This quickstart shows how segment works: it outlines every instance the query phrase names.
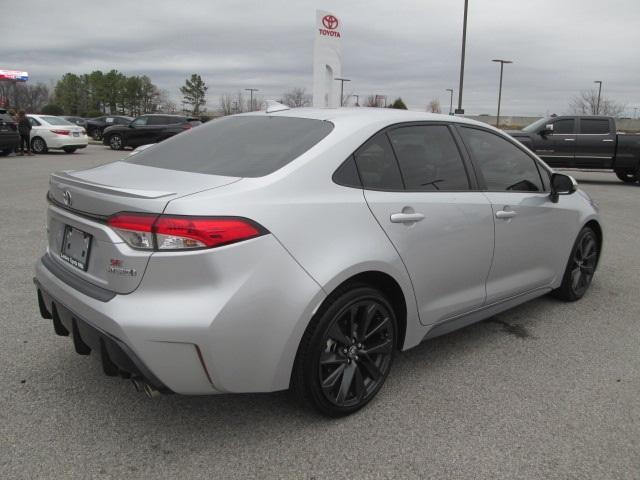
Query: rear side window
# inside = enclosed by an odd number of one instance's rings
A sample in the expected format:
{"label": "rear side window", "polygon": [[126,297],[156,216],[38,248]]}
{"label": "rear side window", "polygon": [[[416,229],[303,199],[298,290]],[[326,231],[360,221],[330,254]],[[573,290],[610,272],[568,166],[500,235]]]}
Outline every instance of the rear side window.
{"label": "rear side window", "polygon": [[563,119],[557,121],[553,123],[554,130],[553,131],[554,134],[574,134],[574,129],[575,119]]}
{"label": "rear side window", "polygon": [[333,130],[333,124],[324,120],[271,116],[252,116],[227,117],[211,121],[197,128],[188,130],[134,156],[125,161],[130,163],[175,170],[206,174],[240,177],[259,177],[273,173],[304,153],[326,137]]}
{"label": "rear side window", "polygon": [[403,179],[407,190],[437,191],[441,190],[452,191],[469,190],[469,183],[464,164],[454,140],[448,128],[443,125],[433,125],[431,126],[413,126],[398,128],[389,132],[389,136],[398,160]]}
{"label": "rear side window", "polygon": [[364,188],[388,190],[403,190],[402,178],[391,146],[385,134],[382,133],[375,136],[365,143],[354,155],[362,184]]}
{"label": "rear side window", "polygon": [[149,116],[147,120],[147,125],[156,125],[154,126],[162,125],[166,125],[170,123],[167,117],[159,116]]}
{"label": "rear side window", "polygon": [[542,181],[537,167],[533,159],[513,144],[497,135],[489,132],[473,128],[461,127],[460,132],[471,154],[481,171],[486,183],[487,190],[492,191],[536,192],[543,191]]}
{"label": "rear side window", "polygon": [[580,134],[608,134],[610,130],[609,129],[609,121],[606,119],[588,119],[582,118],[580,121]]}

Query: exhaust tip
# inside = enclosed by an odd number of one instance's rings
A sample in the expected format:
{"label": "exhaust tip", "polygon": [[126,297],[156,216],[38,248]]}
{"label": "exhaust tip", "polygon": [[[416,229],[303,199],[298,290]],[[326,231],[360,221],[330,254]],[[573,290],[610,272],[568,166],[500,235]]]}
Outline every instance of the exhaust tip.
{"label": "exhaust tip", "polygon": [[147,383],[144,383],[144,392],[148,398],[154,398],[160,396],[160,392]]}

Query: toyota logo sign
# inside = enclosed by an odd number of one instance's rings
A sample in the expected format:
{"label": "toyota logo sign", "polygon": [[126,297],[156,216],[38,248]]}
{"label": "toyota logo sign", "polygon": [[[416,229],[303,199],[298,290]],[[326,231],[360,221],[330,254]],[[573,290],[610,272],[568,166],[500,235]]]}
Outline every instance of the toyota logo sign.
{"label": "toyota logo sign", "polygon": [[329,29],[330,30],[334,30],[338,27],[339,23],[337,18],[335,16],[331,15],[327,15],[322,18],[322,22],[325,28]]}
{"label": "toyota logo sign", "polygon": [[66,189],[63,193],[63,201],[66,206],[72,206],[72,198],[71,193],[67,190]]}

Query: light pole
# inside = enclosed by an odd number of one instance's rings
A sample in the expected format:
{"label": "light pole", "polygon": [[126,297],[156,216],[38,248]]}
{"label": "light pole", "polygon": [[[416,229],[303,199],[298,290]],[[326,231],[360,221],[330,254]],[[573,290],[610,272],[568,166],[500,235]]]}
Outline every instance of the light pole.
{"label": "light pole", "polygon": [[245,91],[249,91],[250,93],[250,105],[249,110],[252,111],[254,110],[253,96],[255,91],[256,92],[260,90],[256,88],[245,88]]}
{"label": "light pole", "polygon": [[355,97],[355,105],[353,106],[359,107],[359,95],[355,94],[353,94],[353,97]]}
{"label": "light pole", "polygon": [[499,128],[500,113],[501,101],[502,81],[503,77],[503,70],[504,64],[508,64],[513,63],[512,61],[499,59],[494,59],[491,61],[500,63],[500,73],[499,90],[498,105],[497,114],[496,127]]}
{"label": "light pole", "polygon": [[351,81],[350,79],[337,77],[334,79],[341,82],[341,87],[340,104],[341,108],[343,106],[343,102],[344,98],[343,95],[343,91],[344,83],[347,82]]}
{"label": "light pole", "polygon": [[459,114],[463,114],[465,112],[462,108],[463,83],[464,79],[465,50],[466,46],[467,15],[468,9],[468,0],[465,0],[464,7],[463,31],[462,42],[461,61],[459,86],[458,107],[455,113]]}
{"label": "light pole", "polygon": [[453,115],[453,96],[454,90],[450,88],[449,88],[445,90],[449,92],[450,92],[450,104],[449,115]]}
{"label": "light pole", "polygon": [[602,81],[601,81],[598,80],[593,82],[599,84],[598,96],[597,98],[596,113],[594,114],[599,115],[599,111],[601,95],[602,85]]}

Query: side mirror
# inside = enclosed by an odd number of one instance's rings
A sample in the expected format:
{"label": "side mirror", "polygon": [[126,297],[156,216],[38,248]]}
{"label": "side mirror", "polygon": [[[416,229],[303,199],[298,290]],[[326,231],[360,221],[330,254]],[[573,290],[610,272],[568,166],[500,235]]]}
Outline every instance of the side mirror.
{"label": "side mirror", "polygon": [[540,135],[544,137],[548,135],[553,134],[554,128],[553,124],[548,124],[540,131]]}
{"label": "side mirror", "polygon": [[551,195],[552,201],[557,202],[559,195],[569,195],[574,193],[577,189],[577,183],[575,179],[571,176],[559,173],[553,173],[551,177]]}

